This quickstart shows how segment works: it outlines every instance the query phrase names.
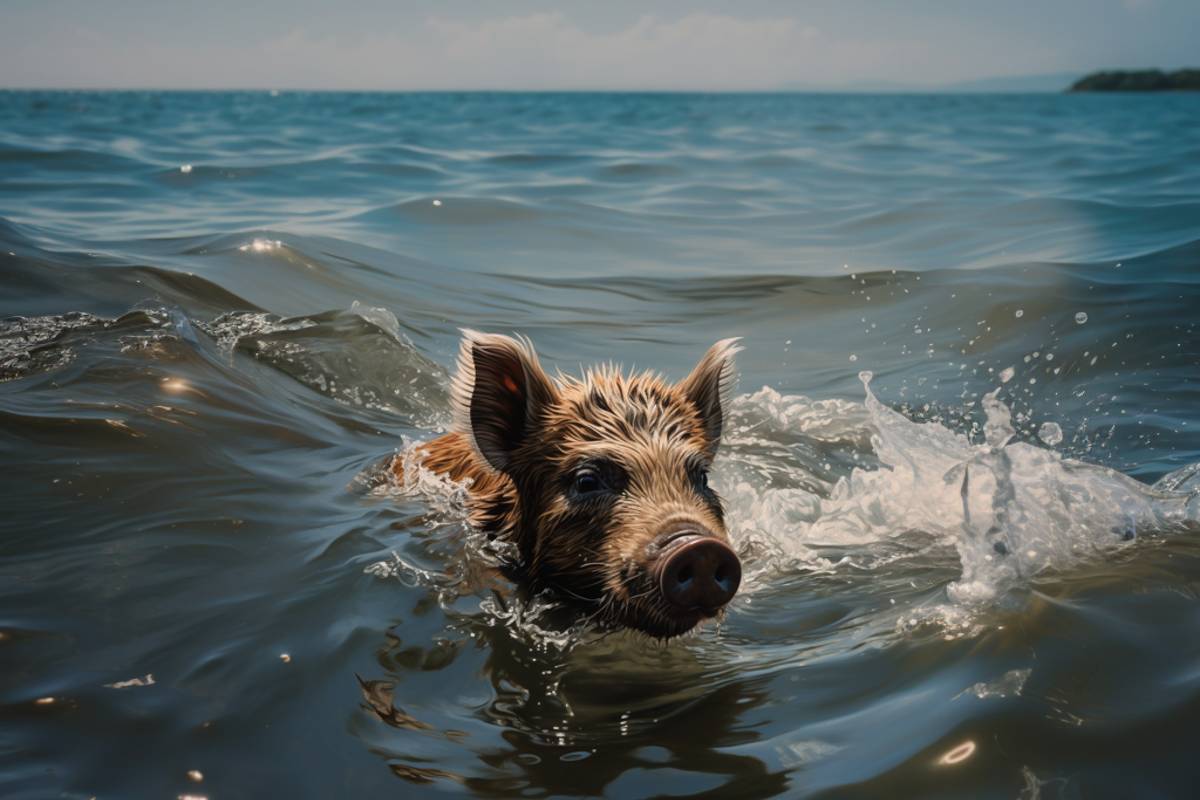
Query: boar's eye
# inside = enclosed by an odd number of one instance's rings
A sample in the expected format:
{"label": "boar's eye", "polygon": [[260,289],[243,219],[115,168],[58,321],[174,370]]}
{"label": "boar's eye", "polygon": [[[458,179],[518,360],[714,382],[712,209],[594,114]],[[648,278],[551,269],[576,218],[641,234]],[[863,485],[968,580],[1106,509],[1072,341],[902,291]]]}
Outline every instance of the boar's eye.
{"label": "boar's eye", "polygon": [[607,495],[623,493],[628,479],[623,470],[616,464],[606,459],[593,459],[577,466],[572,472],[567,473],[566,482],[566,491],[574,498],[580,500],[593,500]]}
{"label": "boar's eye", "polygon": [[706,495],[711,491],[709,486],[708,477],[708,470],[702,466],[698,465],[693,465],[689,470],[689,475],[694,487],[702,494]]}
{"label": "boar's eye", "polygon": [[596,470],[589,468],[583,468],[575,473],[573,481],[573,488],[576,493],[583,495],[593,494],[602,490],[606,487],[600,475]]}

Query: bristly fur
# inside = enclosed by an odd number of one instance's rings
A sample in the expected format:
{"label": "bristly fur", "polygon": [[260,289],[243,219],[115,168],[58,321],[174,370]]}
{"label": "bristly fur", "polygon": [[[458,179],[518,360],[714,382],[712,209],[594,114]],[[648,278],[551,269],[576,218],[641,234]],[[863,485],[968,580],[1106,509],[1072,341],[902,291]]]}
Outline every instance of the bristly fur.
{"label": "bristly fur", "polygon": [[[471,524],[517,545],[520,561],[513,566],[514,577],[535,587],[550,586],[590,607],[598,621],[637,628],[658,637],[679,635],[700,621],[673,611],[658,598],[648,568],[656,538],[668,527],[685,523],[726,541],[722,504],[703,477],[716,453],[725,424],[725,407],[733,387],[736,338],[715,343],[685,379],[674,386],[652,372],[628,374],[611,364],[590,368],[581,377],[545,375],[530,340],[464,330],[452,390],[454,431],[424,445],[424,466],[458,480],[470,477]],[[608,491],[583,497],[572,490],[574,476],[588,468],[600,474]]]}

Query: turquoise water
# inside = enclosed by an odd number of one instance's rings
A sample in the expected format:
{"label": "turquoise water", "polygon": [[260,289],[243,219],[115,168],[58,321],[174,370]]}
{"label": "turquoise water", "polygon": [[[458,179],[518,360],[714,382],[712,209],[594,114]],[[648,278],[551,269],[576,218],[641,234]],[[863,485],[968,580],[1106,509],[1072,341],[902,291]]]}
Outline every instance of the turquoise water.
{"label": "turquoise water", "polygon": [[[0,92],[0,500],[0,793],[6,797],[370,797],[386,795],[813,797],[1185,797],[1200,777],[1190,742],[1200,715],[1200,498],[1200,336],[1200,96],[451,94]],[[599,637],[547,599],[514,594],[464,523],[460,491],[434,479],[409,489],[377,484],[380,461],[448,425],[448,379],[460,327],[529,334],[547,363],[575,373],[579,364],[612,359],[681,378],[711,342],[744,337],[731,428],[713,474],[747,578],[724,623],[664,646],[629,633]]]}

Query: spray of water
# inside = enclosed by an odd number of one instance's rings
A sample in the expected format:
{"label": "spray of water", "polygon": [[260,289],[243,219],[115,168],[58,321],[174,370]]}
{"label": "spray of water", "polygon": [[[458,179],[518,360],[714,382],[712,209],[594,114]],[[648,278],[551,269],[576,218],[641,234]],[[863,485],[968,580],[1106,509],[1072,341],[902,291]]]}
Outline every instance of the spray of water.
{"label": "spray of water", "polygon": [[[986,604],[1046,569],[1067,569],[1085,559],[1101,556],[1144,533],[1168,531],[1200,523],[1200,492],[1183,487],[1174,472],[1152,488],[1111,469],[1074,460],[1037,444],[1016,441],[1009,409],[1000,398],[1001,388],[985,396],[982,404],[986,417],[983,441],[976,442],[937,423],[915,423],[879,401],[870,388],[871,373],[861,373],[866,399],[860,408],[849,408],[833,423],[821,414],[822,405],[801,397],[784,397],[767,390],[737,399],[733,417],[742,426],[733,441],[727,469],[721,471],[721,485],[732,504],[729,512],[741,540],[775,554],[764,562],[826,570],[837,566],[816,553],[831,546],[869,551],[870,546],[921,533],[958,552],[962,575],[946,587],[948,601],[964,606]],[[869,450],[853,453],[859,464],[829,484],[804,487],[801,481],[758,487],[752,481],[762,470],[761,448],[755,448],[751,432],[783,426],[790,436],[852,449],[869,429]],[[794,471],[813,471],[813,465],[793,460]],[[770,580],[770,571],[759,568],[755,581]]]}

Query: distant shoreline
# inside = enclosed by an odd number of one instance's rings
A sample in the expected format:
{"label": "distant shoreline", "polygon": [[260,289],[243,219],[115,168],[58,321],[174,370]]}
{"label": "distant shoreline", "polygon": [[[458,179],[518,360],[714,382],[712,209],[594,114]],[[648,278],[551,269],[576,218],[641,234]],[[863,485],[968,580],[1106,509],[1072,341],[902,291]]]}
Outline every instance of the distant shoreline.
{"label": "distant shoreline", "polygon": [[1074,82],[1066,91],[1071,92],[1148,92],[1171,91],[1200,91],[1200,69],[1188,68],[1167,72],[1157,69],[1137,70],[1114,70],[1093,72]]}

